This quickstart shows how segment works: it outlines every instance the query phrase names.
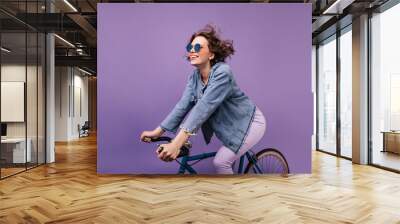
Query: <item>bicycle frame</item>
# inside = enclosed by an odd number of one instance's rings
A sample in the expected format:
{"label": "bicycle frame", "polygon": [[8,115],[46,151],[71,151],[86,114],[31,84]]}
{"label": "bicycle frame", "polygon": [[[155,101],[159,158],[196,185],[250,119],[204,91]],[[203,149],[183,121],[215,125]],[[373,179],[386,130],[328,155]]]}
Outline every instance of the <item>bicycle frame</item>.
{"label": "bicycle frame", "polygon": [[[191,174],[197,174],[196,170],[187,162],[198,160],[202,160],[208,158],[216,156],[216,152],[212,152],[208,153],[204,153],[191,156],[183,156],[180,162],[177,160],[180,165],[179,169],[178,174],[184,174],[186,170]],[[243,154],[240,158],[238,170],[238,174],[242,174],[243,172],[244,158],[247,157],[248,161],[253,162],[255,165],[254,172],[257,173],[262,173],[261,169],[258,167],[255,156],[253,156],[248,152],[246,152],[244,156]]]}
{"label": "bicycle frame", "polygon": [[[195,164],[196,163],[201,160],[215,156],[217,152],[210,152],[208,153],[204,153],[191,156],[187,155],[182,157],[181,162],[177,159],[175,159],[180,165],[179,169],[178,174],[183,174],[187,171],[191,174],[198,174],[188,162],[196,160]],[[238,170],[238,174],[242,174],[243,172],[243,166],[244,158],[246,157],[249,163],[251,163],[250,162],[254,164],[253,169],[254,173],[258,173],[260,174],[264,173],[262,171],[257,164],[257,157],[255,153],[250,150],[248,150],[245,154],[240,157],[240,160]],[[167,136],[162,136],[155,139],[154,139],[147,137],[142,141],[148,142],[152,142],[163,141],[171,142],[171,138]],[[189,149],[191,146],[189,142],[189,144]],[[254,153],[252,154],[248,153],[250,152]]]}

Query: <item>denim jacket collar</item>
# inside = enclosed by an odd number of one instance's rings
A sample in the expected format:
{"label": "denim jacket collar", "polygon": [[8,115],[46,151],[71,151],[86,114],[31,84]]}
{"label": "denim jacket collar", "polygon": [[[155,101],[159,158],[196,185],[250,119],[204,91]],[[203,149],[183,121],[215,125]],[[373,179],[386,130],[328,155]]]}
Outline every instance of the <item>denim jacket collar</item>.
{"label": "denim jacket collar", "polygon": [[[195,69],[196,78],[198,83],[200,83],[203,88],[202,87],[203,92],[204,90],[207,86],[209,82],[208,80],[207,85],[206,83],[205,85],[201,79],[201,75],[199,69],[197,69],[199,68]],[[209,76],[208,79],[209,81],[211,79],[213,74],[214,74],[214,71],[224,62],[216,62],[211,68],[209,72]]]}

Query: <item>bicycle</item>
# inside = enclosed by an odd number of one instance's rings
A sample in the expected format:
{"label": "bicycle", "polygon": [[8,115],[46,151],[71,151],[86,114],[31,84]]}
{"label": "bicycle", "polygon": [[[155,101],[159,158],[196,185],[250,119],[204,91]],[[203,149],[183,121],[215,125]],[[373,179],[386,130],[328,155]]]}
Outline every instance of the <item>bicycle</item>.
{"label": "bicycle", "polygon": [[[259,153],[254,153],[251,149],[241,156],[239,160],[238,174],[279,174],[286,177],[289,173],[289,166],[286,159],[283,155],[279,150],[272,148],[265,148],[258,152]],[[189,174],[197,174],[197,173],[192,166],[197,163],[204,159],[210,158],[215,156],[217,152],[210,152],[198,154],[190,156],[190,151],[192,144],[188,140],[181,148],[179,154],[175,160],[180,164],[180,166],[177,174],[184,174],[187,170]],[[172,138],[166,136],[162,136],[157,138],[153,138],[145,137],[143,141],[146,142],[161,142],[159,141],[171,142]],[[246,167],[243,172],[243,168],[245,157],[248,162]],[[161,146],[160,152],[163,150]],[[181,157],[181,161],[177,160]],[[192,161],[195,161],[190,164],[188,164]]]}

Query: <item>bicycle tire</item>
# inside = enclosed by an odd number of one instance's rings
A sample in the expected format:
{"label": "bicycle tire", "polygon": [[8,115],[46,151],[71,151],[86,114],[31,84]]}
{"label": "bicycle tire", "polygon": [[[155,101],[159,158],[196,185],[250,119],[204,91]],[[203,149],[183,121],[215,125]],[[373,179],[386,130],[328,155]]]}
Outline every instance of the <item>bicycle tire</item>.
{"label": "bicycle tire", "polygon": [[[264,163],[262,160],[268,158],[269,158],[270,164],[268,164],[269,168],[271,168],[272,169],[268,169],[262,170],[262,174],[279,174],[283,176],[287,177],[290,172],[289,166],[286,159],[283,155],[279,150],[272,148],[267,148],[262,150],[257,153],[256,154],[257,165],[260,167],[263,167]],[[246,167],[244,173],[246,174],[251,173],[249,172],[253,170],[254,165],[255,164],[251,161],[250,160]],[[276,160],[274,161],[275,168],[272,168],[272,159]],[[259,164],[260,161],[263,164]],[[275,172],[270,172],[272,171],[277,171]],[[277,167],[279,168],[281,169],[277,169]],[[259,168],[262,169],[264,168]]]}

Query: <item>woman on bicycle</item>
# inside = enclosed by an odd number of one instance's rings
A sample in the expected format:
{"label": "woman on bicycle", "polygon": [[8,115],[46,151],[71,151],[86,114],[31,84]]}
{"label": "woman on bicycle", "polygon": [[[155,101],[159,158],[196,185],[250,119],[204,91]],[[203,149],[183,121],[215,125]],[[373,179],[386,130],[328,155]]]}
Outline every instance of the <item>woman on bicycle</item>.
{"label": "woman on bicycle", "polygon": [[[190,75],[182,96],[173,109],[158,127],[151,131],[143,131],[140,138],[143,142],[145,137],[154,138],[160,137],[166,130],[176,134],[179,126],[179,132],[170,143],[159,145],[164,148],[160,153],[157,149],[158,158],[164,161],[173,161],[179,154],[181,148],[191,135],[195,135],[200,127],[206,143],[209,143],[214,133],[223,144],[214,158],[213,163],[218,174],[233,174],[232,163],[239,158],[260,141],[264,134],[266,127],[266,121],[261,111],[237,85],[229,65],[225,63],[225,59],[235,53],[231,40],[221,40],[213,26],[208,26],[192,35],[186,48],[187,52],[187,60],[196,68]],[[189,112],[187,119],[181,124],[181,123]]]}

